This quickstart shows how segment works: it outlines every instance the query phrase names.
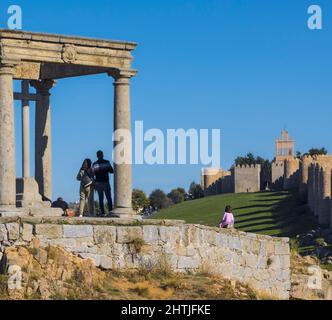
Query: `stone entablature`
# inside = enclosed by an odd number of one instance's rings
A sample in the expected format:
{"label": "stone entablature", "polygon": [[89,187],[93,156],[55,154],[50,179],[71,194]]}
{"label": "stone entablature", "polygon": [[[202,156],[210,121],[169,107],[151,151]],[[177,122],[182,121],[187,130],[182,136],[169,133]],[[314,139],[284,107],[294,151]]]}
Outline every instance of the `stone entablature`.
{"label": "stone entablature", "polygon": [[[56,218],[12,218],[0,218],[0,237],[1,251],[7,246],[16,246],[27,245],[34,239],[39,239],[41,246],[58,246],[85,259],[92,259],[96,265],[104,269],[131,269],[153,266],[162,260],[167,262],[172,269],[180,272],[189,270],[194,271],[207,270],[228,279],[241,281],[250,285],[253,289],[273,297],[283,299],[288,299],[291,285],[290,280],[290,250],[288,238],[276,238],[268,236],[246,233],[234,230],[219,229],[200,225],[188,225],[181,221],[144,220],[133,224],[133,220],[115,219],[96,219],[88,218],[78,219]],[[136,243],[142,244],[138,250]]]}
{"label": "stone entablature", "polygon": [[[16,31],[0,29],[1,49],[1,63],[15,63],[15,69],[14,78],[19,79],[39,80],[40,79],[54,79],[63,78],[69,76],[79,76],[83,74],[91,74],[105,72],[114,70],[130,70],[133,58],[131,52],[137,46],[136,43],[107,40],[92,39],[79,37]],[[65,64],[74,65],[71,69],[60,65]]]}

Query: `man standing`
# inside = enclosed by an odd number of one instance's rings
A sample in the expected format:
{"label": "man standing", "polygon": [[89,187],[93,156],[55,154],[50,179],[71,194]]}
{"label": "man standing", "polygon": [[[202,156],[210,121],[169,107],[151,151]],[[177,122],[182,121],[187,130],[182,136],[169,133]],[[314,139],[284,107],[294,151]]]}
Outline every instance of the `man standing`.
{"label": "man standing", "polygon": [[93,164],[93,169],[95,177],[96,186],[96,190],[98,193],[99,201],[100,215],[103,216],[105,215],[104,200],[104,194],[105,194],[108,204],[109,213],[113,208],[110,183],[109,174],[113,174],[114,172],[113,168],[111,164],[108,160],[104,160],[104,155],[102,151],[98,151],[97,156],[98,160]]}

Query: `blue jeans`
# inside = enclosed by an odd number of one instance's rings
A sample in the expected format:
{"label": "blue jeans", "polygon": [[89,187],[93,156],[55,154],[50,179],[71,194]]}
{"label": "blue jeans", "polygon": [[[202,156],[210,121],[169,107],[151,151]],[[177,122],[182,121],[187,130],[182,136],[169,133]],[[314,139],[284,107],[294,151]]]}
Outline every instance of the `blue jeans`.
{"label": "blue jeans", "polygon": [[109,211],[112,211],[113,207],[111,192],[111,188],[109,182],[96,182],[96,190],[98,194],[99,200],[100,215],[105,215],[104,200],[104,194],[105,194],[108,204]]}

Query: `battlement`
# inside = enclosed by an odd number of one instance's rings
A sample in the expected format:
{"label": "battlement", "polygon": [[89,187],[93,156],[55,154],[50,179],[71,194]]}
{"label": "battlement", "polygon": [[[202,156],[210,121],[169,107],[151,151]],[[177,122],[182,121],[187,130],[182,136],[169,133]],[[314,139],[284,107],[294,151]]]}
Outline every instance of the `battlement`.
{"label": "battlement", "polygon": [[261,169],[261,165],[259,164],[255,164],[257,165],[236,165],[235,168],[238,169],[252,169],[254,168]]}

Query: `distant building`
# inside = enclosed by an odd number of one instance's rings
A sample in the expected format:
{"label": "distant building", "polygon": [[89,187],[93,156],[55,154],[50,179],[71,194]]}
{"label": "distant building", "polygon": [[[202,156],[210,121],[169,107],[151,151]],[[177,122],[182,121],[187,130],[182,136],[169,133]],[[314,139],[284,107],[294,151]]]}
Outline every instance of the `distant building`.
{"label": "distant building", "polygon": [[295,141],[290,138],[288,131],[282,130],[281,134],[281,138],[277,138],[275,144],[275,159],[272,164],[272,187],[275,189],[290,189],[296,186],[298,182],[299,161],[295,159]]}

